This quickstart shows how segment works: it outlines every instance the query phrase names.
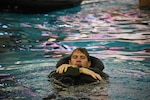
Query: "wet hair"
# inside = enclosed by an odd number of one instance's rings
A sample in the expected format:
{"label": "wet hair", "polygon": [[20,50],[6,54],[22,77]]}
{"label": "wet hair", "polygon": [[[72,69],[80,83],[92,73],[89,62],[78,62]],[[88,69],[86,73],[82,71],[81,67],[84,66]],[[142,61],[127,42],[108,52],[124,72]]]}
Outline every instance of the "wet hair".
{"label": "wet hair", "polygon": [[75,51],[79,51],[84,54],[85,54],[89,62],[90,61],[91,61],[88,51],[84,48],[77,48],[74,50],[73,51],[70,58],[70,60],[72,56]]}

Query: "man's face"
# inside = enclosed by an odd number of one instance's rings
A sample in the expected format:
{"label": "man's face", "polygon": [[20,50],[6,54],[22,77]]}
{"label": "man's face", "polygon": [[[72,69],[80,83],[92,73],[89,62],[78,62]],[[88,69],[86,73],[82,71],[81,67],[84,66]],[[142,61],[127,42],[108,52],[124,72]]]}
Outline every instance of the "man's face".
{"label": "man's face", "polygon": [[71,57],[71,60],[69,60],[69,64],[83,67],[89,67],[91,64],[90,60],[89,62],[87,56],[78,50],[77,50],[75,51],[74,52]]}

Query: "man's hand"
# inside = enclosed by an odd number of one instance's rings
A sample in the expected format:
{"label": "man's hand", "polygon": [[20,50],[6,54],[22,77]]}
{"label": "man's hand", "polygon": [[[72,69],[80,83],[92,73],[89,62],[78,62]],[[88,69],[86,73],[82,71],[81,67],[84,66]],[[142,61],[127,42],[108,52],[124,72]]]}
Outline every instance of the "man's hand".
{"label": "man's hand", "polygon": [[78,66],[74,66],[69,64],[63,64],[56,69],[56,73],[59,73],[60,74],[67,71],[68,67],[76,67]]}
{"label": "man's hand", "polygon": [[100,75],[89,69],[85,68],[83,68],[83,67],[79,69],[80,73],[81,73],[92,76],[93,78],[98,80],[102,80],[102,77]]}

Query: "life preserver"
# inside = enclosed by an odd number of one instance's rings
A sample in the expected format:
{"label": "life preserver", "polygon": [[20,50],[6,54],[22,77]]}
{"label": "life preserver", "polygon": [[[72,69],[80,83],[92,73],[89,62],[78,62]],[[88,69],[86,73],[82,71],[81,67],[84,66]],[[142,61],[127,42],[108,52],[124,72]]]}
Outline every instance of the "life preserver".
{"label": "life preserver", "polygon": [[[90,67],[94,67],[99,68],[102,72],[104,68],[104,66],[103,62],[99,59],[95,57],[91,56],[90,55],[91,65]],[[65,57],[64,57],[57,62],[56,67],[56,68],[63,64],[68,64],[69,62],[67,61],[69,61],[71,56],[70,55]]]}
{"label": "life preserver", "polygon": [[59,9],[67,8],[76,6],[80,4],[83,0],[0,0],[0,11],[14,12],[21,13],[44,13],[52,11]]}

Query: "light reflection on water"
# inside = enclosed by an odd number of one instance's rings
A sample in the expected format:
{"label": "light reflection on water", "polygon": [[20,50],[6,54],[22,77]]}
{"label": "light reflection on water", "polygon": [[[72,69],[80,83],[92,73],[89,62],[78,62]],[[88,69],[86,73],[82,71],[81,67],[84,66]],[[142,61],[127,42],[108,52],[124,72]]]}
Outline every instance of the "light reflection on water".
{"label": "light reflection on water", "polygon": [[[119,1],[115,0],[110,0],[109,2],[105,0],[95,0],[89,1],[87,0],[82,3],[81,7],[77,7],[72,9],[63,10],[46,14],[40,14],[30,15],[7,13],[1,13],[0,18],[0,66],[0,88],[1,86],[0,94],[1,94],[0,98],[9,99],[27,99],[31,98],[39,100],[47,96],[53,92],[55,92],[54,88],[47,77],[50,72],[55,69],[55,65],[59,58],[71,52],[71,50],[77,47],[83,47],[87,48],[90,54],[99,58],[104,62],[105,67],[104,71],[110,75],[109,83],[95,87],[89,85],[87,90],[83,88],[87,87],[87,86],[75,87],[71,87],[65,92],[60,92],[60,96],[61,95],[69,99],[69,96],[75,99],[78,97],[84,97],[86,96],[94,100],[107,99],[114,100],[119,99],[123,100],[123,99],[127,100],[131,99],[139,100],[143,99],[146,100],[150,97],[149,93],[150,69],[150,52],[150,13],[143,11],[139,10],[137,6],[137,1],[133,0],[123,0]],[[64,46],[71,49],[65,49]]]}

